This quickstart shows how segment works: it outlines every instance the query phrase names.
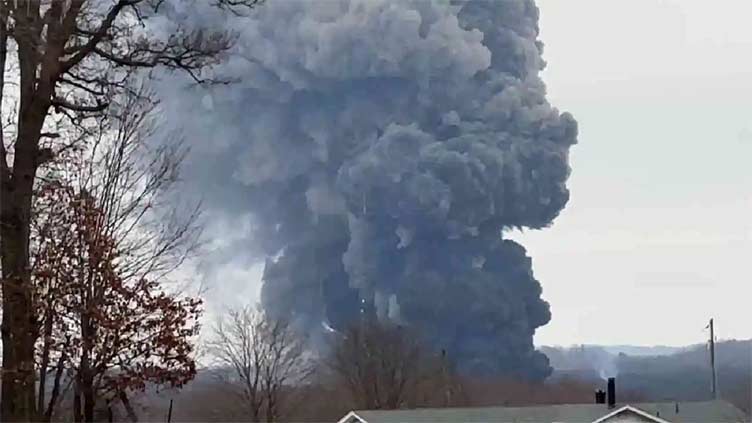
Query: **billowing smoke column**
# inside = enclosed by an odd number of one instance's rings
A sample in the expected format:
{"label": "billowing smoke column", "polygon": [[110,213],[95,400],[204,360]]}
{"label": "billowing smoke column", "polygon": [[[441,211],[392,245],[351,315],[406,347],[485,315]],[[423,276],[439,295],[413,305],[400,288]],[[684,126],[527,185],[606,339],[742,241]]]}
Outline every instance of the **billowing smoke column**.
{"label": "billowing smoke column", "polygon": [[523,246],[502,237],[506,228],[546,228],[567,203],[568,149],[576,142],[577,126],[570,114],[560,113],[547,102],[539,72],[544,66],[538,34],[538,11],[532,0],[498,0],[461,2],[353,0],[303,1],[269,1],[247,18],[233,23],[240,37],[235,53],[218,74],[236,80],[233,84],[187,89],[176,96],[173,85],[163,84],[170,93],[165,104],[194,146],[188,177],[218,220],[248,216],[254,229],[245,248],[267,257],[262,292],[263,306],[273,315],[293,319],[308,330],[341,330],[366,313],[415,327],[436,347],[446,349],[464,372],[513,375],[542,380],[550,371],[546,357],[533,349],[533,331],[550,321],[550,313]]}

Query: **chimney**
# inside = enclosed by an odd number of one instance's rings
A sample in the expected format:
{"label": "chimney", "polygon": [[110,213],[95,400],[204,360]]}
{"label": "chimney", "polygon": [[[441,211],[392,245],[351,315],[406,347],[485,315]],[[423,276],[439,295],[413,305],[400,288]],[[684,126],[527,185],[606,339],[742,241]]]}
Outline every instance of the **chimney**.
{"label": "chimney", "polygon": [[608,408],[614,408],[616,403],[615,380],[615,378],[611,377],[608,380],[607,392]]}
{"label": "chimney", "polygon": [[595,403],[598,404],[605,404],[606,400],[606,392],[602,390],[598,389],[600,390],[595,391]]}

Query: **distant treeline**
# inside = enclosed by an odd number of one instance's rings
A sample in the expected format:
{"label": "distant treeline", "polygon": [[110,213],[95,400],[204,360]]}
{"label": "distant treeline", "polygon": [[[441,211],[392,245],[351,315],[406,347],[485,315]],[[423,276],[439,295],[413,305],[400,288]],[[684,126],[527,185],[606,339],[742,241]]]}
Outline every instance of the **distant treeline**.
{"label": "distant treeline", "polygon": [[[696,345],[665,355],[634,355],[610,352],[607,348],[596,346],[564,348],[541,348],[549,357],[556,371],[544,384],[529,383],[499,378],[478,379],[459,376],[450,384],[428,383],[417,392],[425,397],[417,406],[517,406],[571,403],[588,403],[594,400],[594,390],[606,388],[602,376],[617,376],[617,398],[619,402],[674,401],[706,400],[710,398],[710,385],[709,354],[705,345]],[[216,377],[217,368],[199,370],[195,379],[180,390],[157,390],[151,387],[131,400],[141,421],[164,421],[173,399],[172,421],[208,422],[248,421],[243,402],[230,385]],[[295,398],[288,408],[285,420],[302,422],[335,421],[348,411],[359,407],[346,388],[325,375],[318,374],[302,385],[286,387],[282,397]],[[720,396],[750,415],[752,341],[725,341],[717,344],[716,353]],[[115,408],[115,422],[128,420],[122,409]]]}
{"label": "distant treeline", "polygon": [[[649,401],[670,400],[684,401],[691,400],[703,400],[711,398],[711,374],[709,362],[709,352],[706,345],[696,345],[670,354],[662,355],[634,355],[610,352],[606,347],[596,346],[578,346],[570,348],[556,348],[546,347],[541,349],[549,356],[555,371],[550,380],[558,380],[566,378],[597,383],[605,375],[617,377],[617,387],[619,391],[637,395]],[[716,343],[716,365],[719,396],[735,405],[750,415],[752,411],[752,382],[752,340],[730,340]]]}

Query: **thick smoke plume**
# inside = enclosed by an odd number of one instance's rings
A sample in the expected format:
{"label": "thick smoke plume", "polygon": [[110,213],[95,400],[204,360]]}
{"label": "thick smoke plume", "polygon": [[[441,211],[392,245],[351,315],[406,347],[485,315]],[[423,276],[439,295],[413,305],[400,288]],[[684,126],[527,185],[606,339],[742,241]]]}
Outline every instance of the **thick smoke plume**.
{"label": "thick smoke plume", "polygon": [[[445,349],[463,371],[516,375],[533,379],[543,379],[550,371],[546,357],[533,349],[533,331],[550,321],[550,313],[523,246],[502,236],[508,228],[546,228],[567,203],[568,149],[576,142],[577,122],[549,105],[539,73],[544,66],[538,34],[538,10],[532,0],[444,1],[377,0],[269,1],[247,17],[232,22],[239,35],[237,49],[216,76],[234,79],[234,84],[184,88],[175,95],[175,80],[163,82],[166,113],[194,145],[188,180],[203,196],[211,214],[221,222],[249,221],[252,230],[245,241],[232,246],[233,252],[267,257],[262,292],[263,306],[274,315],[291,318],[308,331],[341,330],[366,314],[416,327],[435,347]],[[195,17],[194,4],[171,12],[174,18],[212,20],[211,12]]]}

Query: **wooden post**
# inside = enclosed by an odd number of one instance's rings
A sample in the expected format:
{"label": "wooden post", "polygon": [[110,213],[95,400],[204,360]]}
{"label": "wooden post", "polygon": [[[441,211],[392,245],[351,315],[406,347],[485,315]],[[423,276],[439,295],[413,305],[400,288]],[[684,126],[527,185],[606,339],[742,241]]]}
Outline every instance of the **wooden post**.
{"label": "wooden post", "polygon": [[710,355],[711,377],[711,390],[713,399],[717,399],[717,384],[715,362],[715,350],[714,327],[714,322],[712,317],[709,322],[710,336],[709,344],[710,350]]}

